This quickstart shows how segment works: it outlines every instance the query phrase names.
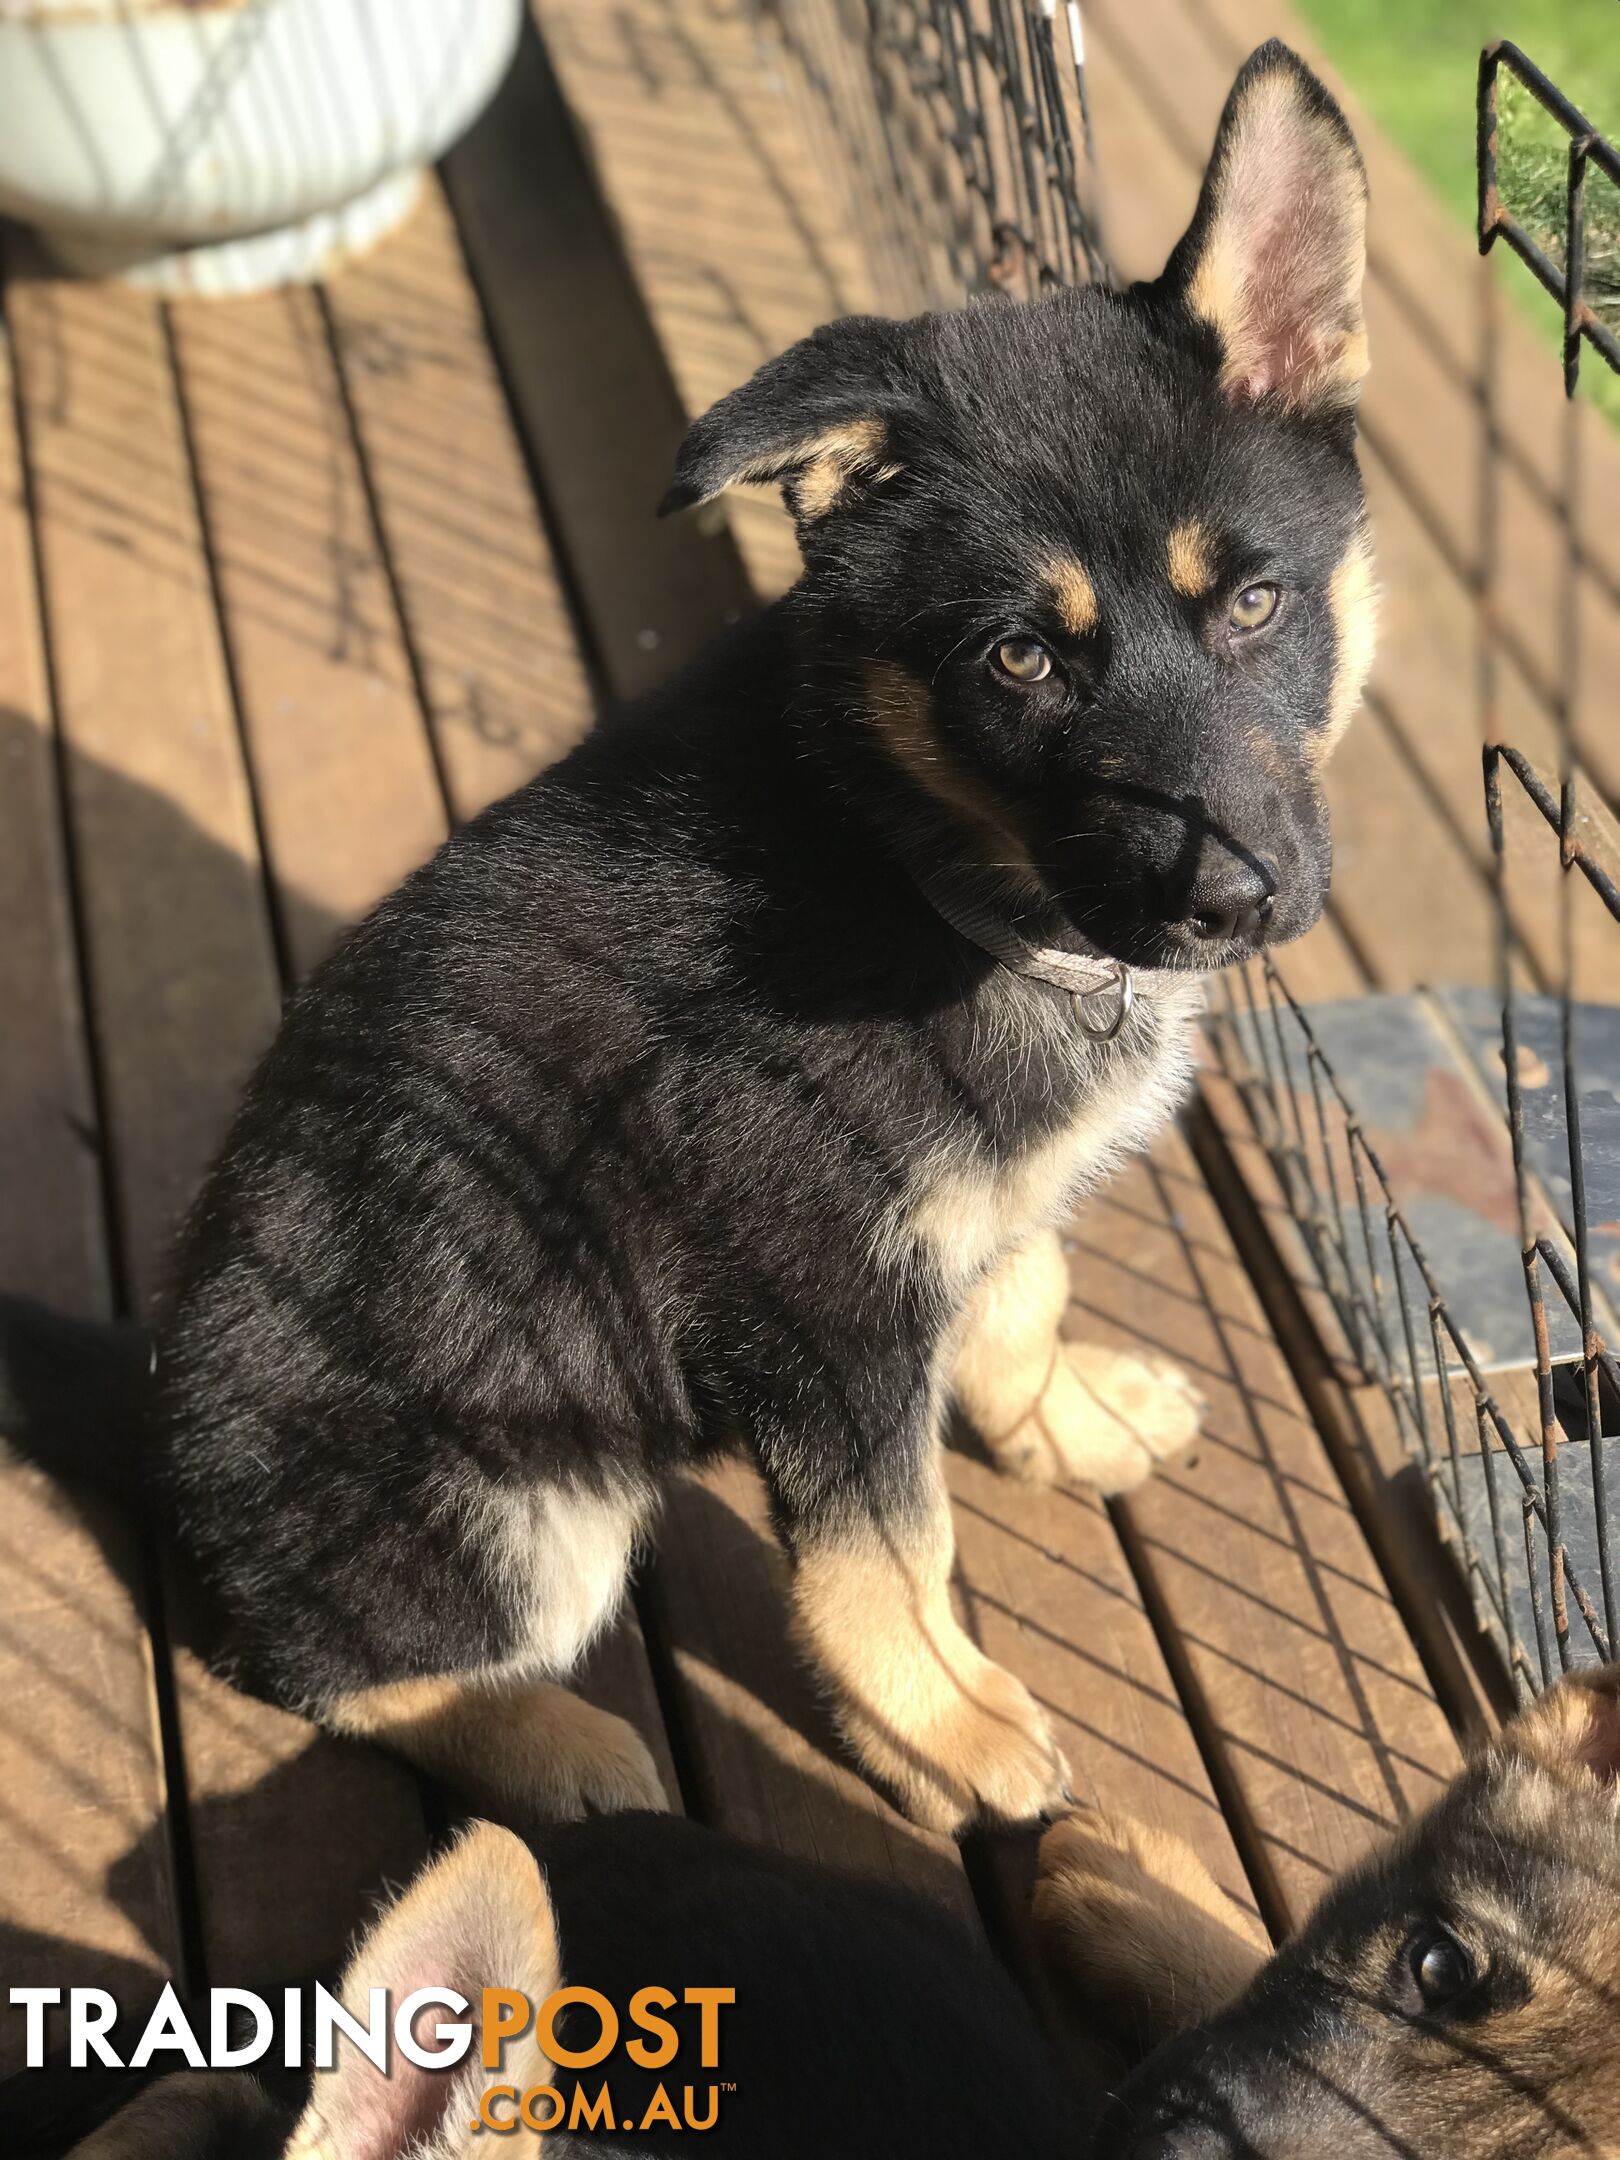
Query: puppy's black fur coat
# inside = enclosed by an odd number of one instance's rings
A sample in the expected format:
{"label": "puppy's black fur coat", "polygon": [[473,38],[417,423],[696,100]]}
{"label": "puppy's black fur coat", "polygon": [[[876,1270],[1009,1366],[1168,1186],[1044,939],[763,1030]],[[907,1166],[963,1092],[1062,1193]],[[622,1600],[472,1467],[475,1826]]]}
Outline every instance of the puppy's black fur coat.
{"label": "puppy's black fur coat", "polygon": [[948,1316],[917,1269],[862,1264],[877,1215],[900,1199],[914,1133],[963,1121],[991,1145],[1014,1146],[1056,1090],[1050,1073],[1026,1091],[972,1058],[976,960],[834,798],[792,717],[797,685],[780,610],[735,635],[655,703],[600,729],[560,767],[469,825],[316,971],[251,1085],[189,1232],[159,1370],[165,1466],[192,1544],[244,1623],[254,1670],[278,1691],[316,1702],[358,1684],[492,1663],[519,1648],[525,1619],[464,1529],[477,1487],[545,1481],[636,1486],[747,1434],[791,1521],[861,1505],[875,1480],[903,1507],[934,1344]]}

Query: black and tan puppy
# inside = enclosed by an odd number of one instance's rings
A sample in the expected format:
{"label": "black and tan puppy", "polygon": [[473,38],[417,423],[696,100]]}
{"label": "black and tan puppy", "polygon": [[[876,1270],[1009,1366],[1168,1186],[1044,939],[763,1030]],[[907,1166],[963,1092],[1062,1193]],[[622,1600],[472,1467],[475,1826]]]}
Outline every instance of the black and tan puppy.
{"label": "black and tan puppy", "polygon": [[670,500],[689,505],[742,480],[779,479],[795,512],[807,568],[798,588],[645,705],[604,725],[561,766],[474,821],[339,947],[290,1007],[191,1218],[158,1344],[149,1465],[171,1521],[228,1615],[233,1672],[339,1731],[390,1741],[509,1820],[657,1802],[657,1777],[639,1739],[561,1684],[617,1603],[666,1474],[736,1444],[758,1459],[792,1560],[797,1627],[861,1762],[927,1824],[1028,1817],[1058,1801],[1065,1774],[1031,1695],[975,1649],[952,1617],[940,1429],[952,1392],[1009,1469],[1129,1485],[1194,1434],[1197,1401],[1170,1367],[1056,1339],[1066,1275],[1053,1228],[1077,1196],[1155,1132],[1186,1087],[1201,974],[1305,930],[1321,910],[1330,864],[1320,767],[1356,701],[1369,651],[1369,572],[1351,412],[1362,370],[1363,169],[1341,116],[1310,73],[1274,44],[1236,82],[1192,226],[1156,283],[922,317],[836,323],[783,355],[691,429]]}
{"label": "black and tan puppy", "polygon": [[[1268,2160],[1532,2160],[1620,2154],[1620,2075],[1613,2030],[1620,1985],[1620,1668],[1565,1681],[1500,1734],[1417,1823],[1335,1884],[1301,1932],[1273,1956],[1188,1847],[1144,1826],[1076,1811],[1043,1840],[1034,1916],[1065,2020],[1082,2044],[1106,2035],[1143,2062],[1110,2106],[1065,2081],[1010,1982],[985,1949],[936,1908],[893,1888],[794,1863],[679,1820],[641,1816],[555,1829],[539,1840],[545,1883],[526,1844],[485,1824],[425,1873],[355,1952],[343,1993],[362,2017],[369,1987],[453,1986],[475,2001],[484,1986],[512,1986],[537,2004],[566,1981],[625,2005],[646,1982],[734,1986],[716,2074],[735,2084],[706,2143],[757,2160],[960,2155],[963,2160]],[[556,2084],[572,2109],[573,2079],[549,2066],[530,2033],[512,2043],[500,2071],[417,2072],[401,2061],[386,2080],[351,2050],[315,2081],[187,2073],[120,2107],[125,2078],[62,2071],[49,2086],[64,2122],[102,2121],[87,2143],[52,2135],[48,2107],[18,2079],[0,2094],[0,2131],[27,2160],[277,2160],[472,2160],[488,2139],[472,2129],[482,2085]],[[621,2043],[576,2082],[615,2093],[617,2134],[545,2139],[546,2160],[594,2150],[631,2160],[686,2149],[691,2131],[643,2128],[656,2071],[639,2071]],[[22,2133],[6,2115],[14,2092],[37,2128]],[[506,2147],[531,2154],[540,2141],[518,2134]]]}
{"label": "black and tan puppy", "polygon": [[1077,2021],[1130,2027],[1138,2047],[1166,2037],[1120,2094],[1099,2142],[1108,2160],[1513,2160],[1620,2154],[1620,1666],[1567,1678],[1506,1728],[1414,1825],[1333,1885],[1300,1933],[1270,1959],[1188,1849],[1137,1826],[1077,1814],[1057,1825],[1044,1841],[1036,1913]]}
{"label": "black and tan puppy", "polygon": [[[395,2048],[385,2077],[356,2048],[340,2047],[329,2072],[287,2076],[274,2049],[268,2071],[180,2073],[127,2098],[138,2077],[52,2067],[0,2087],[0,2146],[12,2160],[357,2160],[472,2160],[494,2151],[555,2160],[670,2160],[692,2149],[728,2160],[998,2160],[1081,2160],[1086,2109],[984,1938],[915,1893],[760,1850],[676,1817],[643,1814],[553,1827],[531,1848],[507,1830],[479,1823],[417,1879],[356,1948],[338,1991],[355,2016],[369,2023],[370,1990],[386,1989],[391,2011],[422,1985],[457,1990],[477,2025],[487,1988],[515,1989],[535,2014],[559,1989],[592,1990],[614,2008],[618,2031],[601,2060],[570,2069],[548,2059],[549,2019],[512,2036],[491,2068],[476,2045],[453,2069],[416,2068]],[[558,2049],[586,2055],[605,2034],[602,2012],[575,2000],[555,2021]],[[661,1990],[658,2025],[638,2024],[634,2004],[645,1989]],[[520,2095],[547,2087],[559,2097],[533,2100],[527,2129],[519,2118]],[[710,2010],[707,2014],[688,1989],[730,1991]],[[450,2011],[438,2007],[422,2019],[423,2040]]]}

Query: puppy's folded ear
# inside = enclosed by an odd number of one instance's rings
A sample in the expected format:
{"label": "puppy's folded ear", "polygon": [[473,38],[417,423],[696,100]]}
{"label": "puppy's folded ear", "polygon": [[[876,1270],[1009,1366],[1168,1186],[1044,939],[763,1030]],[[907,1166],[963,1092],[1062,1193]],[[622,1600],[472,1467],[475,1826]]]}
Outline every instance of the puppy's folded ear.
{"label": "puppy's folded ear", "polygon": [[1528,1756],[1543,1767],[1567,1776],[1592,1777],[1605,1786],[1620,1786],[1620,1666],[1569,1673],[1505,1727],[1499,1744],[1510,1752]]}
{"label": "puppy's folded ear", "polygon": [[1352,405],[1368,363],[1362,303],[1367,192],[1364,167],[1349,127],[1331,95],[1291,50],[1275,39],[1255,51],[1238,76],[1223,113],[1195,215],[1159,282],[1219,341],[1222,387],[1235,402],[1271,397],[1303,413],[1330,413]]}
{"label": "puppy's folded ear", "polygon": [[740,483],[780,482],[801,528],[850,503],[864,486],[893,477],[903,466],[901,439],[916,404],[904,376],[905,325],[875,317],[851,317],[823,327],[758,370],[752,378],[691,425],[680,449],[674,479],[660,506],[660,515],[701,503]]}

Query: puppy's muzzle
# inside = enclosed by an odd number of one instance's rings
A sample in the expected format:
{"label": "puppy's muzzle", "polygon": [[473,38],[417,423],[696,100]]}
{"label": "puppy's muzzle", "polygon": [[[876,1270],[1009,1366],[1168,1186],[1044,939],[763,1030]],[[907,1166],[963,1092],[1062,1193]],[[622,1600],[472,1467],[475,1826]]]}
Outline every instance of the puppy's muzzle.
{"label": "puppy's muzzle", "polygon": [[1196,965],[1198,947],[1239,947],[1251,952],[1263,945],[1276,911],[1279,877],[1276,865],[1266,858],[1240,855],[1205,845],[1198,870],[1184,893],[1167,895],[1165,925],[1166,933],[1192,949]]}

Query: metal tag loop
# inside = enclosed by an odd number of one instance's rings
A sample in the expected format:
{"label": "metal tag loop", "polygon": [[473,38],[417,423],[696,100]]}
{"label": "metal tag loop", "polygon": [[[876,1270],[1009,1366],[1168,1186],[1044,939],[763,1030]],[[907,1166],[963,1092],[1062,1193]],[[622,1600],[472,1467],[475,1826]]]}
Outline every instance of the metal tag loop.
{"label": "metal tag loop", "polygon": [[1111,1015],[1104,1025],[1096,1025],[1087,1017],[1086,1006],[1088,999],[1104,994],[1096,991],[1070,993],[1076,1025],[1090,1039],[1101,1042],[1112,1041],[1118,1036],[1134,1004],[1135,994],[1133,972],[1127,965],[1117,970],[1115,985],[1115,1004]]}

